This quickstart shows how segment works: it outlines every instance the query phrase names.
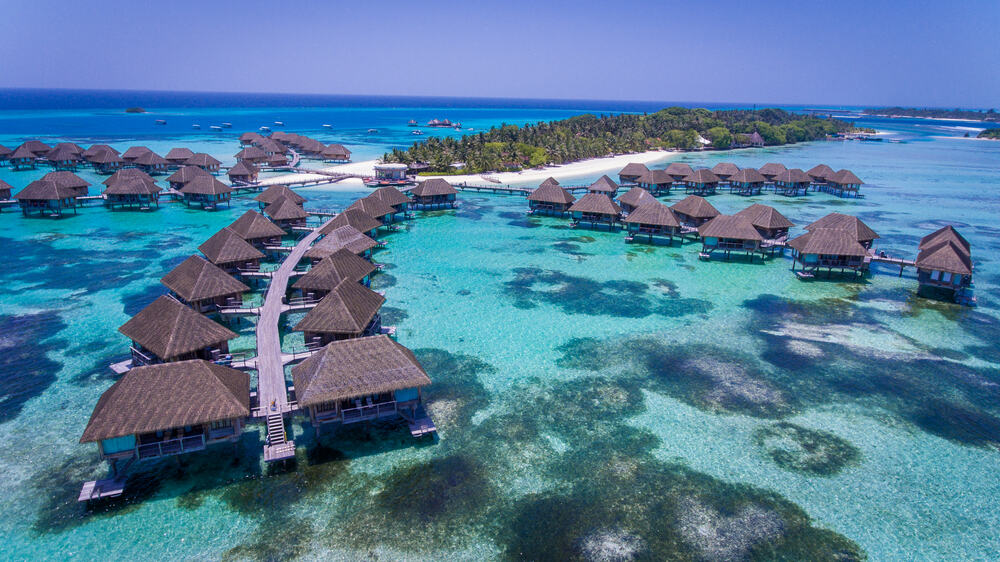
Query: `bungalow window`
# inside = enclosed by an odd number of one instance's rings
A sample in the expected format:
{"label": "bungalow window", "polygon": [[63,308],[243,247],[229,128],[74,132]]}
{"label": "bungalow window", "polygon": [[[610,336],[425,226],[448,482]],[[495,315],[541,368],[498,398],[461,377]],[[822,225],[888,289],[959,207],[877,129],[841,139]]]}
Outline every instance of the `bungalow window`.
{"label": "bungalow window", "polygon": [[941,278],[941,274],[942,272],[936,270],[932,270],[930,274],[930,279],[936,281],[940,280]]}
{"label": "bungalow window", "polygon": [[215,421],[211,422],[210,427],[213,430],[218,429],[222,429],[232,427],[232,419],[227,419],[223,420]]}
{"label": "bungalow window", "polygon": [[941,281],[946,284],[951,284],[952,282],[953,275],[951,273],[945,272],[941,274]]}

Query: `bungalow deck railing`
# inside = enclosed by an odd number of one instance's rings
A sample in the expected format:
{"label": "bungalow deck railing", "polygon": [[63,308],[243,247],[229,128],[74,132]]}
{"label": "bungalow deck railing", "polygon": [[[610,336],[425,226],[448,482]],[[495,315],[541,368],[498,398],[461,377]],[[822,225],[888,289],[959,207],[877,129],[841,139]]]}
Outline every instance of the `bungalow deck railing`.
{"label": "bungalow deck railing", "polygon": [[205,443],[204,434],[192,436],[139,445],[137,448],[137,455],[140,460],[201,450],[205,449]]}
{"label": "bungalow deck railing", "polygon": [[369,405],[363,405],[360,407],[350,408],[341,410],[343,423],[353,423],[361,421],[385,417],[397,414],[397,406],[395,401],[392,401]]}
{"label": "bungalow deck railing", "polygon": [[706,245],[706,249],[737,250],[753,250],[758,247],[753,242],[735,241],[725,241],[721,240],[713,245]]}
{"label": "bungalow deck railing", "polygon": [[132,357],[133,363],[137,363],[140,365],[149,365],[161,362],[151,355],[144,352],[134,346],[130,346],[130,350]]}

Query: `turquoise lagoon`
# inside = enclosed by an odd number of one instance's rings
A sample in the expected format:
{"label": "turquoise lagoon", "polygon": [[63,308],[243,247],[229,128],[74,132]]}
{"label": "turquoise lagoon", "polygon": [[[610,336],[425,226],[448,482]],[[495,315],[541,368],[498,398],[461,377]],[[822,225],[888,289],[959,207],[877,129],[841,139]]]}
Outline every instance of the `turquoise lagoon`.
{"label": "turquoise lagoon", "polygon": [[[528,218],[522,197],[461,194],[459,210],[421,213],[375,257],[388,267],[374,282],[387,293],[386,322],[397,326],[399,341],[417,352],[434,382],[425,395],[441,434],[436,442],[412,440],[401,427],[352,428],[313,442],[311,429],[296,421],[297,463],[287,470],[263,466],[256,427],[237,447],[139,466],[124,499],[85,506],[75,502],[81,482],[103,474],[92,446],[77,443],[97,397],[114,381],[106,366],[127,348],[116,328],[162,291],[158,278],[254,203],[239,197],[230,209],[208,214],[168,202],[153,213],[110,212],[93,207],[61,220],[26,219],[11,211],[0,215],[6,267],[0,269],[3,428],[6,437],[0,478],[5,558],[319,558],[494,559],[764,558],[989,559],[1000,549],[997,468],[1000,439],[1000,330],[997,166],[1000,144],[960,138],[964,130],[949,121],[866,121],[906,143],[811,143],[792,147],[674,156],[695,166],[725,160],[754,167],[773,160],[804,169],[820,162],[850,168],[867,181],[864,200],[842,200],[820,193],[801,198],[714,196],[711,203],[729,213],[756,201],[772,204],[800,226],[833,210],[859,215],[882,236],[877,245],[893,255],[914,256],[918,238],[946,223],[955,224],[973,245],[978,309],[917,298],[915,274],[879,267],[869,278],[798,281],[785,257],[762,262],[699,262],[697,244],[663,247],[624,244],[623,234],[569,229],[562,218]],[[238,128],[206,138],[184,131],[160,138],[118,131],[115,144],[186,145],[224,156],[236,152]],[[480,108],[483,127],[501,120],[555,118],[560,111]],[[338,209],[366,192],[302,189],[312,205]],[[403,127],[371,142],[367,156],[410,141]],[[0,170],[0,176],[18,189],[42,173]],[[252,326],[243,325],[235,348],[253,348]],[[475,111],[462,109],[446,116],[473,123]],[[0,137],[8,147],[27,132]]]}

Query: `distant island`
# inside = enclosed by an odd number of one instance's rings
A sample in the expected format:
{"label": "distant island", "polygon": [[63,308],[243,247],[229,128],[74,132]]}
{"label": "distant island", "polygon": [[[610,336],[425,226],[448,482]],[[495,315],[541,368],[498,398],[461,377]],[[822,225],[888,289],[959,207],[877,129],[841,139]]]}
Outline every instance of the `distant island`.
{"label": "distant island", "polygon": [[125,110],[126,113],[146,113],[145,109],[141,107],[130,107]]}
{"label": "distant island", "polygon": [[1000,140],[1000,127],[996,127],[983,130],[977,136],[977,138],[983,138],[987,139]]}
{"label": "distant island", "polygon": [[942,109],[938,108],[915,108],[890,107],[886,108],[868,108],[863,110],[863,114],[886,117],[914,117],[938,119],[953,119],[973,121],[1000,122],[1000,115],[995,109],[983,110]]}
{"label": "distant island", "polygon": [[477,134],[456,138],[431,138],[415,143],[406,150],[395,149],[383,156],[383,161],[408,164],[427,163],[431,173],[450,173],[455,163],[464,162],[463,174],[489,171],[513,171],[550,164],[561,164],[616,154],[634,153],[657,149],[691,150],[706,147],[720,149],[748,146],[779,145],[822,139],[829,135],[855,131],[852,124],[842,120],[795,114],[779,109],[711,111],[701,108],[670,107],[651,114],[581,115],[562,120],[519,126],[505,124]]}

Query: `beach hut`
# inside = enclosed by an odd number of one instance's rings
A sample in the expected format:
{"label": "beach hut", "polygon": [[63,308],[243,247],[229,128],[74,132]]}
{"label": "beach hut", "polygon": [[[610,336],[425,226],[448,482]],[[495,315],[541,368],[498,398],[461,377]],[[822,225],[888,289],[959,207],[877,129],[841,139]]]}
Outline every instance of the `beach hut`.
{"label": "beach hut", "polygon": [[180,190],[189,182],[198,176],[211,177],[211,174],[196,166],[183,166],[165,179],[169,182],[171,188],[175,190]]}
{"label": "beach hut", "polygon": [[720,215],[720,212],[705,199],[696,195],[690,195],[679,201],[670,207],[680,222],[682,226],[690,228],[696,228],[713,218]]}
{"label": "beach hut", "polygon": [[382,163],[374,165],[375,179],[394,182],[401,182],[407,180],[407,172],[408,168],[406,164],[400,163]]}
{"label": "beach hut", "polygon": [[242,296],[244,292],[250,291],[250,287],[232,277],[220,268],[199,256],[191,256],[161,278],[161,283],[170,290],[170,294],[179,301],[200,313],[216,312],[219,308],[240,306],[243,301]]}
{"label": "beach hut", "polygon": [[755,169],[751,168],[745,168],[736,172],[729,177],[729,189],[731,194],[737,194],[746,196],[753,195],[759,195],[763,188],[766,178]]}
{"label": "beach hut", "polygon": [[82,160],[82,149],[78,146],[72,143],[60,143],[55,146],[47,153],[45,158],[51,166],[57,170],[75,170]]}
{"label": "beach hut", "polygon": [[811,177],[799,169],[787,169],[774,176],[773,180],[775,192],[780,195],[791,196],[806,195],[812,181]]}
{"label": "beach hut", "polygon": [[21,145],[10,155],[9,160],[12,169],[18,171],[36,168],[36,162],[38,157],[29,149],[23,145]]}
{"label": "beach hut", "polygon": [[789,230],[794,224],[774,208],[763,204],[754,204],[736,213],[736,215],[746,217],[761,235],[765,242],[772,241],[780,242],[787,238]]}
{"label": "beach hut", "polygon": [[589,192],[571,205],[569,209],[574,227],[584,223],[588,224],[592,229],[604,224],[611,230],[621,218],[621,209],[607,194]]}
{"label": "beach hut", "polygon": [[383,224],[358,208],[349,208],[338,215],[323,226],[320,232],[325,235],[343,226],[351,226],[366,235],[375,238],[377,234],[377,229]]}
{"label": "beach hut", "polygon": [[588,193],[603,194],[612,199],[615,197],[618,191],[619,187],[613,180],[606,175],[603,175],[588,187]]}
{"label": "beach hut", "polygon": [[767,163],[758,170],[765,178],[767,182],[771,183],[777,175],[786,170],[786,167],[780,163]]}
{"label": "beach hut", "polygon": [[407,213],[409,205],[411,201],[408,196],[394,187],[389,186],[376,189],[369,197],[376,198],[380,200],[394,209],[394,214],[398,214],[402,213],[405,217]]}
{"label": "beach hut", "polygon": [[747,217],[738,215],[719,215],[698,227],[698,233],[701,238],[703,246],[700,257],[708,260],[714,252],[718,251],[722,252],[727,260],[732,252],[745,253],[752,261],[754,252],[759,252],[763,238]]}
{"label": "beach hut", "polygon": [[679,235],[681,224],[671,209],[657,200],[653,200],[642,205],[631,212],[623,221],[628,232],[626,242],[633,242],[636,236],[647,236],[649,243],[653,243],[655,237],[666,237],[669,243],[673,242],[673,237]]}
{"label": "beach hut", "polygon": [[879,238],[878,234],[856,217],[839,213],[831,213],[805,227],[806,231],[811,231],[815,229],[827,229],[842,230],[847,232],[866,249],[870,249],[874,240]]}
{"label": "beach hut", "polygon": [[796,274],[801,278],[812,278],[820,269],[826,269],[829,276],[835,268],[841,272],[851,271],[861,275],[868,269],[867,250],[848,230],[832,228],[815,228],[787,242],[794,258],[792,271],[798,263],[802,268]]}
{"label": "beach hut", "polygon": [[370,275],[376,271],[376,266],[369,261],[342,247],[317,263],[304,275],[293,284],[292,288],[300,293],[303,298],[310,299],[317,299],[325,296],[345,281],[359,283],[367,287],[371,282]]}
{"label": "beach hut", "polygon": [[103,193],[104,197],[104,205],[113,210],[117,205],[123,208],[130,207],[137,207],[141,210],[148,210],[158,205],[161,192],[161,188],[151,181],[147,182],[133,175],[107,185]]}
{"label": "beach hut", "polygon": [[720,180],[712,171],[706,168],[701,168],[693,172],[684,178],[686,193],[698,195],[706,195],[715,194]]}
{"label": "beach hut", "polygon": [[849,170],[842,169],[827,178],[826,191],[840,197],[858,197],[860,188],[863,182],[862,180]]}
{"label": "beach hut", "polygon": [[764,146],[765,142],[762,136],[756,130],[749,136],[748,141],[751,147],[755,147],[759,148]]}
{"label": "beach hut", "polygon": [[76,213],[76,196],[74,192],[52,180],[41,179],[30,183],[13,197],[18,202],[23,214],[27,216],[36,212],[41,216],[61,217],[65,209],[70,208]]}
{"label": "beach hut", "polygon": [[638,183],[638,179],[644,174],[650,172],[646,165],[639,163],[628,163],[619,173],[619,182],[622,187],[629,185],[635,185]]}
{"label": "beach hut", "polygon": [[[81,443],[96,443],[100,458],[108,462],[114,478],[109,481],[88,482],[92,491],[97,484],[118,486],[109,496],[119,495],[124,487],[125,479],[119,476],[132,462],[200,451],[211,445],[223,443],[237,443],[240,439],[244,422],[250,416],[250,376],[243,372],[201,359],[137,367],[127,372],[101,395],[80,440]],[[80,500],[89,499],[86,484]],[[98,497],[106,495],[97,489]]]}
{"label": "beach hut", "polygon": [[331,144],[321,151],[321,155],[323,159],[329,162],[342,163],[350,162],[351,152],[347,148],[340,144]]}
{"label": "beach hut", "polygon": [[668,165],[665,171],[673,180],[676,185],[681,185],[684,183],[684,179],[693,172],[692,168],[686,163],[673,162]]}
{"label": "beach hut", "polygon": [[288,199],[298,205],[303,205],[306,199],[285,185],[271,185],[253,199],[259,203],[259,207],[262,209],[281,198]]}
{"label": "beach hut", "polygon": [[458,191],[443,179],[435,178],[421,182],[409,192],[412,198],[414,208],[421,209],[428,209],[448,207],[455,208]]}
{"label": "beach hut", "polygon": [[228,170],[227,174],[230,181],[234,185],[248,185],[257,181],[259,173],[258,169],[255,165],[242,160]]}
{"label": "beach hut", "polygon": [[174,147],[165,155],[165,159],[173,166],[183,166],[186,161],[194,155],[193,151],[185,147]]}
{"label": "beach hut", "polygon": [[214,210],[222,203],[230,204],[232,188],[211,176],[196,176],[185,184],[180,190],[186,205],[195,204],[206,210]]}
{"label": "beach hut", "polygon": [[733,175],[740,171],[739,167],[732,163],[724,162],[719,162],[710,170],[719,178],[720,182],[728,182]]}
{"label": "beach hut", "polygon": [[122,159],[129,164],[134,163],[137,158],[142,155],[147,153],[152,152],[148,147],[144,146],[133,146],[128,148],[125,152],[121,154]]}
{"label": "beach hut", "polygon": [[119,332],[131,340],[132,367],[197,359],[220,362],[228,352],[228,341],[237,337],[234,332],[196,312],[173,297],[162,295],[152,302],[119,328]]}
{"label": "beach hut", "polygon": [[834,170],[825,164],[819,164],[805,172],[810,176],[812,183],[818,185],[825,185],[828,178],[834,175]]}
{"label": "beach hut", "polygon": [[263,253],[244,240],[235,232],[227,227],[222,229],[197,248],[212,263],[230,274],[237,274],[243,271],[259,271],[259,261],[265,257]]}
{"label": "beach hut", "polygon": [[113,150],[101,150],[86,159],[93,167],[96,172],[103,174],[110,174],[122,168],[125,164],[124,159]]}
{"label": "beach hut", "polygon": [[385,225],[390,224],[393,220],[396,210],[391,206],[384,202],[379,198],[370,195],[357,200],[347,209],[359,209],[371,217]]}
{"label": "beach hut", "polygon": [[12,198],[12,186],[4,180],[0,179],[0,201],[10,201]]}
{"label": "beach hut", "polygon": [[24,147],[33,154],[37,158],[42,158],[46,156],[51,149],[51,147],[38,140],[28,140],[21,144],[19,148]]}
{"label": "beach hut", "polygon": [[259,213],[252,210],[248,210],[227,227],[241,238],[256,248],[262,250],[267,246],[280,245],[282,237],[286,235],[286,231]]}
{"label": "beach hut", "polygon": [[639,187],[633,187],[627,192],[619,196],[617,201],[622,210],[626,215],[641,206],[647,203],[657,201],[655,197],[650,192],[643,188]]}
{"label": "beach hut", "polygon": [[186,165],[191,165],[199,167],[210,173],[214,173],[219,171],[221,164],[221,162],[210,155],[203,153],[196,153],[183,162]]}
{"label": "beach hut", "polygon": [[642,174],[637,181],[638,186],[648,191],[654,195],[669,194],[673,183],[673,178],[663,169],[655,169]]}
{"label": "beach hut", "polygon": [[303,208],[287,198],[280,198],[267,206],[263,212],[276,224],[287,231],[295,227],[302,227],[306,225],[308,214]]}
{"label": "beach hut", "polygon": [[237,162],[253,164],[259,164],[267,161],[268,155],[263,150],[256,146],[251,145],[244,148],[235,155]]}
{"label": "beach hut", "polygon": [[568,213],[575,200],[574,196],[564,189],[554,180],[550,183],[548,179],[528,195],[529,214],[542,213],[540,214],[563,215]]}
{"label": "beach hut", "polygon": [[919,292],[924,296],[936,297],[940,295],[956,298],[972,285],[973,264],[971,258],[971,248],[969,242],[950,225],[942,228],[922,238],[918,248],[919,252],[915,263],[918,273]]}
{"label": "beach hut", "polygon": [[13,153],[13,150],[1,144],[0,145],[0,166],[4,166],[4,165],[9,163],[10,157]]}
{"label": "beach hut", "polygon": [[343,225],[328,232],[316,243],[307,250],[304,257],[315,264],[343,248],[356,255],[366,258],[370,258],[373,250],[378,244],[375,240],[349,225]]}
{"label": "beach hut", "polygon": [[151,150],[139,155],[132,161],[135,166],[149,175],[163,174],[171,163]]}
{"label": "beach hut", "polygon": [[54,181],[62,187],[69,190],[75,197],[80,197],[88,195],[88,191],[89,183],[70,171],[62,170],[47,173],[40,179]]}
{"label": "beach hut", "polygon": [[303,332],[307,348],[318,348],[335,341],[379,334],[381,330],[380,308],[385,301],[383,296],[354,281],[345,281],[331,291],[294,326],[293,330]]}
{"label": "beach hut", "polygon": [[434,431],[433,423],[427,417],[422,406],[422,388],[432,383],[413,352],[383,334],[331,343],[292,369],[292,379],[298,405],[308,411],[310,422],[318,438],[323,425],[332,424],[336,426],[372,420],[401,418],[407,421],[412,435],[417,436]]}

